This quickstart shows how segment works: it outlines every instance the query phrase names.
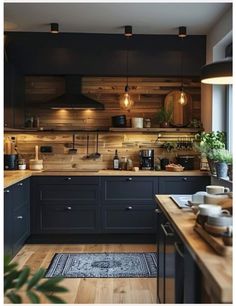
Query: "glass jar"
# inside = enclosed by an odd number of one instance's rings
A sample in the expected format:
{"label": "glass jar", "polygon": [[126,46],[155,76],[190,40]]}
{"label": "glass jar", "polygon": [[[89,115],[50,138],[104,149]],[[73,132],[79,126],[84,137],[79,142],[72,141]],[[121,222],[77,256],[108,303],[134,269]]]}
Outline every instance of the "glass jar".
{"label": "glass jar", "polygon": [[121,156],[120,163],[120,169],[123,170],[127,170],[127,157],[123,156],[122,158]]}
{"label": "glass jar", "polygon": [[147,118],[145,119],[144,120],[144,128],[151,128],[151,119]]}

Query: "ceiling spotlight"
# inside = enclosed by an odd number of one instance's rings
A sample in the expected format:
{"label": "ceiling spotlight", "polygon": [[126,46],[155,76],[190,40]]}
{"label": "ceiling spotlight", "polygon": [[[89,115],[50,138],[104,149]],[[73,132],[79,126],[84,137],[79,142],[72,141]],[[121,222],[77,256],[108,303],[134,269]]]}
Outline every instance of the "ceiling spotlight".
{"label": "ceiling spotlight", "polygon": [[182,38],[186,37],[187,35],[187,31],[185,26],[180,26],[179,28],[179,32],[178,36]]}
{"label": "ceiling spotlight", "polygon": [[59,24],[57,23],[52,23],[50,24],[51,26],[51,33],[55,34],[59,33]]}
{"label": "ceiling spotlight", "polygon": [[125,27],[125,31],[124,35],[127,37],[131,37],[132,35],[132,26],[128,25],[126,26]]}

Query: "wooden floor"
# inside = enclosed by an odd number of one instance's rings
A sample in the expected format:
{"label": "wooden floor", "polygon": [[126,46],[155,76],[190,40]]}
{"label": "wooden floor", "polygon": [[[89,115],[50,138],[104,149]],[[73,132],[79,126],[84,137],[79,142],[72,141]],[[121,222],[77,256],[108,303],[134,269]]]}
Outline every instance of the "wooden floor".
{"label": "wooden floor", "polygon": [[[156,303],[156,278],[82,278],[76,279],[64,279],[61,284],[68,288],[69,292],[60,296],[68,303],[71,304],[150,304]],[[156,246],[153,244],[49,244],[51,245],[43,244],[28,244],[23,247],[13,260],[18,262],[20,267],[26,265],[30,267],[33,272],[40,268],[40,267],[47,268],[54,254],[60,252],[116,252],[152,252],[156,251]],[[41,303],[47,303],[46,299],[41,298]],[[27,303],[27,298],[22,302]]]}

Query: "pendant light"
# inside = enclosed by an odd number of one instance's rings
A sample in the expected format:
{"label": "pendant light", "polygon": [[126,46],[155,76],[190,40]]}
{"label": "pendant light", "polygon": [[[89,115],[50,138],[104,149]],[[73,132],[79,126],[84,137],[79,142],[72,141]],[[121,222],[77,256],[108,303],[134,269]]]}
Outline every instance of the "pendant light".
{"label": "pendant light", "polygon": [[[128,47],[127,45],[126,52],[126,82],[125,91],[120,100],[120,108],[124,110],[130,111],[130,110],[134,104],[134,103],[129,93],[128,78],[128,70],[129,52]],[[132,26],[125,26],[125,30],[124,34],[127,39],[131,37],[132,37]]]}
{"label": "pendant light", "polygon": [[179,28],[179,32],[178,36],[182,39],[181,50],[181,79],[181,89],[180,96],[177,102],[183,106],[185,106],[187,103],[187,96],[185,92],[184,93],[183,78],[183,40],[187,35],[186,27],[184,26],[180,26]]}
{"label": "pendant light", "polygon": [[232,57],[228,57],[224,59],[223,60],[211,63],[206,65],[201,68],[201,82],[205,84],[220,85],[222,85],[233,84],[232,67]]}

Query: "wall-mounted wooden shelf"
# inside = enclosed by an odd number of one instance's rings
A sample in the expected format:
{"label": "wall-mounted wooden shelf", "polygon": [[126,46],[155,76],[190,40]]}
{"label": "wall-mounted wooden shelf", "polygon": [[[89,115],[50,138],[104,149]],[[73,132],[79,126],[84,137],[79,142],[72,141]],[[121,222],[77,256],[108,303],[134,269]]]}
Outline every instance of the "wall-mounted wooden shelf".
{"label": "wall-mounted wooden shelf", "polygon": [[186,133],[197,133],[203,131],[201,128],[110,128],[109,130],[112,132],[146,132],[155,133],[164,132],[173,133],[171,132]]}

